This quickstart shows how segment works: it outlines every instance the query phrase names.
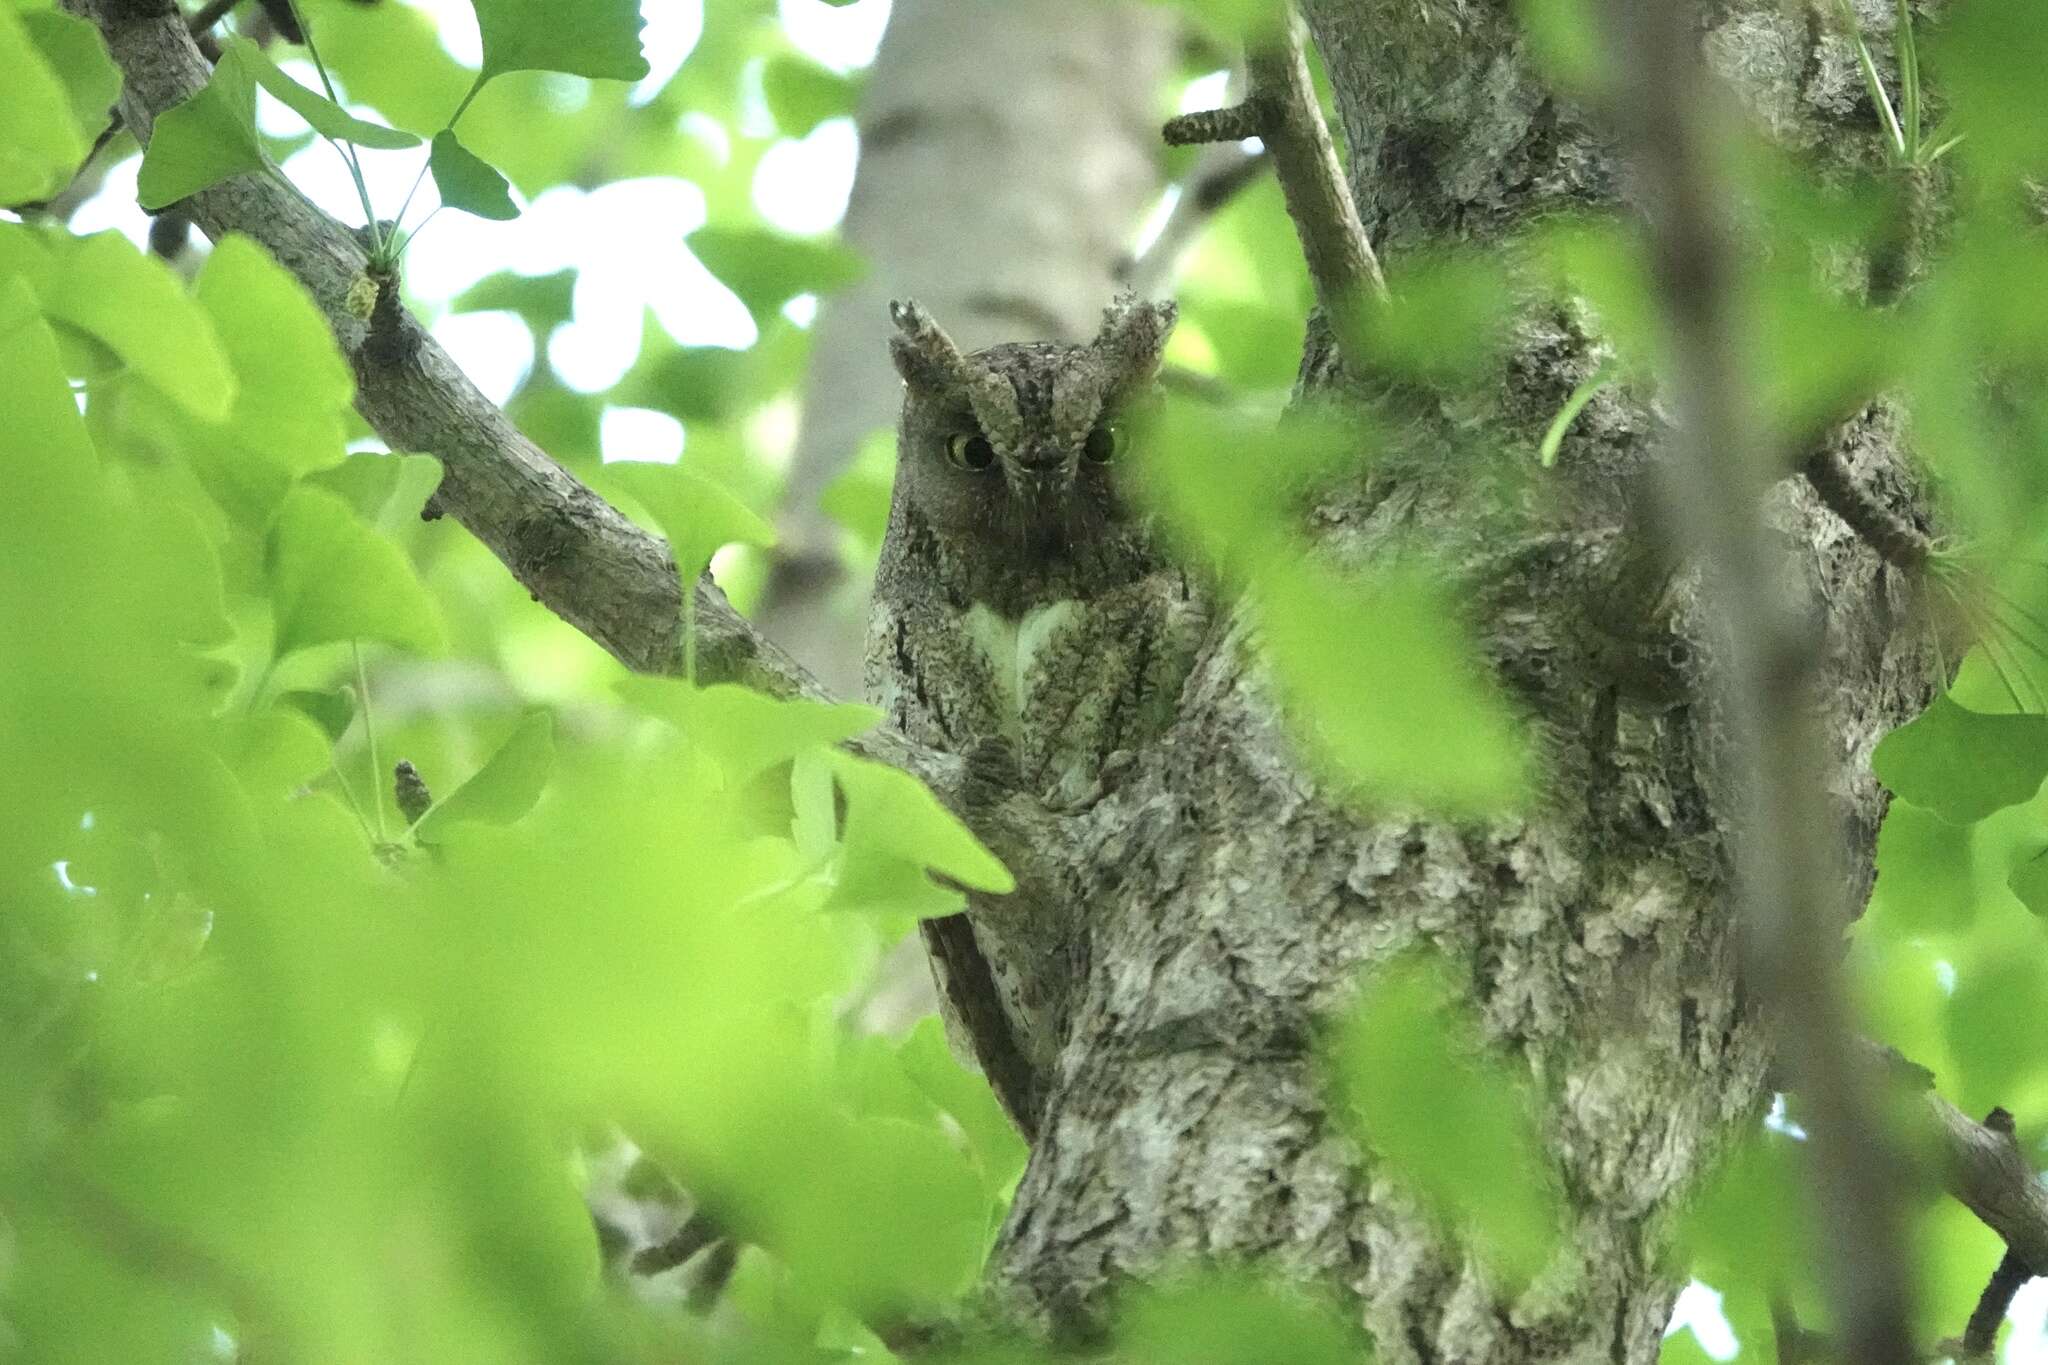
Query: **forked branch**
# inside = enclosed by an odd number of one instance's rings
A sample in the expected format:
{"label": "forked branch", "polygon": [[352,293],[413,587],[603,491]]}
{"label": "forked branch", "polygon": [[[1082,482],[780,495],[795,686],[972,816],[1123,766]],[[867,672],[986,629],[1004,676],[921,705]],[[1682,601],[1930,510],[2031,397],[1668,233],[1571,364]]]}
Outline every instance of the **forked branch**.
{"label": "forked branch", "polygon": [[1384,280],[1320,109],[1298,32],[1290,18],[1277,42],[1247,54],[1248,94],[1237,106],[1177,116],[1162,131],[1168,144],[1181,145],[1259,138],[1270,154],[1305,257],[1318,302],[1330,324],[1341,356],[1354,375],[1366,373],[1367,309],[1386,292]]}

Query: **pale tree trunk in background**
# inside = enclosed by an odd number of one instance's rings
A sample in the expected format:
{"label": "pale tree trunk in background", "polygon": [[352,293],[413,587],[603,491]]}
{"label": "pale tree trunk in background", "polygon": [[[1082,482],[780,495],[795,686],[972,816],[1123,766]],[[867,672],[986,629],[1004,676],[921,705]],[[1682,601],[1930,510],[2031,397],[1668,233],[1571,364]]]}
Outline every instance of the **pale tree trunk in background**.
{"label": "pale tree trunk in background", "polygon": [[[1660,614],[1644,515],[1660,429],[1641,403],[1609,391],[1588,409],[1555,470],[1539,470],[1534,453],[1545,424],[1597,363],[1584,336],[1551,306],[1521,310],[1502,366],[1480,399],[1402,395],[1396,443],[1357,478],[1326,491],[1305,523],[1330,553],[1361,564],[1420,549],[1460,581],[1483,649],[1541,737],[1542,791],[1528,816],[1473,826],[1388,812],[1362,821],[1336,808],[1304,771],[1280,726],[1242,614],[1195,670],[1176,729],[1107,800],[1076,820],[1051,879],[1080,905],[1074,1009],[1035,1151],[990,1268],[996,1301],[1051,1332],[1088,1334],[1117,1283],[1193,1258],[1261,1262],[1344,1291],[1386,1362],[1654,1361],[1678,1285],[1664,1256],[1672,1215],[1715,1159],[1759,1120],[1769,1048],[1740,988],[1729,850],[1745,806],[1731,793],[1713,681],[1715,651],[1691,573],[1676,579],[1675,608]],[[1446,239],[1486,246],[1554,211],[1615,204],[1625,179],[1602,130],[1549,93],[1528,62],[1511,5],[1449,0],[1304,0],[1303,9],[1334,82],[1362,217],[1389,263]],[[1343,1002],[1361,970],[1426,945],[1460,966],[1489,1034],[1542,1096],[1541,1128],[1575,1224],[1555,1262],[1520,1296],[1506,1299],[1390,1181],[1362,1165],[1326,1109],[1311,1052],[1319,1015]],[[1768,500],[1825,641],[1816,681],[1834,826],[1805,832],[1842,849],[1846,905],[1866,892],[1882,797],[1866,761],[1877,738],[1922,706],[1935,670],[1910,587],[1795,481]],[[1710,55],[1779,138],[1836,171],[1875,139],[1849,50],[1803,12],[1770,0],[1710,5]],[[1896,422],[1878,413],[1849,424],[1839,448],[1855,479],[1882,503],[1911,514],[1916,504]],[[1328,347],[1311,346],[1309,387],[1328,387]],[[1860,3],[1867,28],[1888,33],[1887,4]],[[1415,1076],[1413,1104],[1429,1105],[1431,1076]]]}
{"label": "pale tree trunk in background", "polygon": [[1161,191],[1159,126],[1174,52],[1173,16],[1160,7],[1089,0],[896,0],[859,112],[860,160],[843,233],[869,263],[866,279],[823,303],[816,325],[801,430],[782,515],[783,547],[760,620],[764,630],[842,695],[859,695],[865,584],[847,584],[840,569],[839,530],[817,507],[819,492],[849,464],[863,438],[895,420],[901,388],[887,358],[888,301],[914,295],[966,347],[1016,340],[1081,339],[1093,334],[1143,215]]}

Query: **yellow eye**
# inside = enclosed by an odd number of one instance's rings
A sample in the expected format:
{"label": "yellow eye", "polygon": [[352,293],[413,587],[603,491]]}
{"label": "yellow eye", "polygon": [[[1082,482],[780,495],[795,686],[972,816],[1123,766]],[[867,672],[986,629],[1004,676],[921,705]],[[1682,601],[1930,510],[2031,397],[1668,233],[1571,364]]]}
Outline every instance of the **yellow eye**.
{"label": "yellow eye", "polygon": [[947,459],[958,468],[975,471],[985,470],[991,466],[995,459],[995,452],[990,442],[978,432],[959,432],[949,437],[946,445]]}
{"label": "yellow eye", "polygon": [[1125,438],[1120,426],[1104,423],[1093,428],[1084,442],[1083,454],[1091,462],[1098,464],[1107,464],[1121,454],[1125,445]]}

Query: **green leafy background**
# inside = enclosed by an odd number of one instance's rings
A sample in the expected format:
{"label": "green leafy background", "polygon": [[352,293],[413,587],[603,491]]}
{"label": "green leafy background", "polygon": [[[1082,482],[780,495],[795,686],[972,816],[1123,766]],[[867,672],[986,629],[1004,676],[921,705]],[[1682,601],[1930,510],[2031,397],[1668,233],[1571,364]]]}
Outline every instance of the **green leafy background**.
{"label": "green leafy background", "polygon": [[[232,40],[206,93],[161,121],[148,159],[121,133],[100,156],[106,188],[61,222],[31,206],[66,192],[118,88],[94,30],[39,0],[0,0],[0,204],[0,343],[0,754],[0,1341],[46,1361],[190,1360],[235,1344],[278,1358],[501,1361],[875,1358],[874,1326],[944,1310],[969,1288],[1023,1166],[1024,1146],[930,1019],[880,1033],[867,1024],[879,969],[919,917],[958,906],[924,871],[999,890],[1008,873],[912,781],[835,749],[874,715],[626,674],[525,595],[459,528],[418,517],[439,471],[425,454],[383,451],[351,410],[352,376],[309,298],[257,245],[233,237],[174,266],[140,249],[148,206],[276,164],[332,212],[357,222],[345,145],[386,216],[423,182],[408,259],[411,300],[528,434],[752,603],[788,458],[815,300],[860,276],[827,193],[792,206],[773,187],[844,170],[876,5],[716,0],[692,41],[679,6],[547,0],[301,4],[340,102],[299,50]],[[1805,268],[1812,239],[1854,245],[1897,203],[1895,179],[1817,186],[1761,146],[1741,160],[1767,241],[1742,310],[1773,423],[1793,431],[1875,385],[1907,395],[1915,444],[1968,540],[1960,607],[1988,638],[1935,709],[1885,740],[1872,761],[1896,797],[1880,838],[1878,891],[1848,945],[1870,1032],[1928,1067],[1964,1109],[2010,1108],[2031,1148],[2048,1123],[2048,727],[2043,704],[2048,413],[2037,378],[2048,357],[2048,242],[2025,212],[2048,155],[2036,104],[2048,33],[2023,0],[1978,0],[1929,46],[1966,138],[1953,155],[1973,189],[1948,257],[1896,320],[1840,306]],[[1356,457],[1341,431],[1272,423],[1292,381],[1309,295],[1276,186],[1262,179],[1219,214],[1185,268],[1171,359],[1228,401],[1175,399],[1140,471],[1168,524],[1247,592],[1286,707],[1313,759],[1359,798],[1486,814],[1528,801],[1539,761],[1432,579],[1413,565],[1359,582],[1312,561],[1270,470]],[[1512,1284],[1541,1272],[1560,1208],[1514,1069],[1492,1054],[1442,963],[1412,961],[1377,978],[1331,1037],[1332,1092],[1359,1142]],[[1795,1168],[1797,1110],[1764,1127],[1686,1222],[1681,1245],[1701,1280],[1667,1354],[1766,1353],[1774,1296],[1818,1313]],[[623,1292],[604,1274],[584,1199],[623,1134],[745,1243],[715,1328]],[[1357,1342],[1325,1305],[1229,1278],[1164,1283],[1132,1301],[1114,1343],[1132,1361],[1349,1360]],[[1387,365],[1444,383],[1481,372],[1504,296],[1495,262],[1446,258],[1406,274],[1382,328]],[[1587,220],[1535,232],[1525,258],[1591,305],[1624,384],[1656,362],[1639,256],[1614,224]],[[1930,1197],[1917,1213],[1929,1341],[1961,1323],[1998,1249],[1966,1212]],[[882,433],[826,497],[857,571],[874,557],[892,457]],[[1577,5],[1530,2],[1532,35],[1567,87],[1593,70]],[[1274,5],[1203,0],[1181,85],[1206,77],[1222,39],[1272,23]],[[388,768],[411,760],[439,800],[416,822],[395,807]]]}

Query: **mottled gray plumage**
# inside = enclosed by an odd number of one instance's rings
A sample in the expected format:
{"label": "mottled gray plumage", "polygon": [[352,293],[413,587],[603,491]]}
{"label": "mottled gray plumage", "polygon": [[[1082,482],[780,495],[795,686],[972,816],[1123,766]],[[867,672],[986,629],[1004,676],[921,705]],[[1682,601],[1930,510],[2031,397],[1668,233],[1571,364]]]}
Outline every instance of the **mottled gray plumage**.
{"label": "mottled gray plumage", "polygon": [[[964,355],[915,303],[896,306],[892,355],[905,383],[894,491],[874,595],[866,658],[869,695],[910,738],[976,759],[978,782],[1006,782],[1058,811],[1087,801],[1113,754],[1141,746],[1169,723],[1208,619],[1199,585],[1170,560],[1123,495],[1119,465],[1129,446],[1128,420],[1149,400],[1174,309],[1125,299],[1107,309],[1100,334],[1087,345],[1011,343]],[[1058,1001],[1024,998],[1022,982],[1045,974],[1022,969],[1014,934],[975,933],[958,917],[925,924],[926,940],[957,1042],[963,1031],[1018,1121],[1028,1129],[1034,1094],[1059,1043]],[[1014,1044],[1029,1075],[1007,1085],[992,1051]],[[981,1036],[1007,1022],[1009,1041]],[[1002,1008],[977,997],[993,990]]]}

